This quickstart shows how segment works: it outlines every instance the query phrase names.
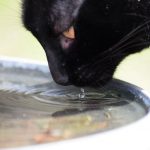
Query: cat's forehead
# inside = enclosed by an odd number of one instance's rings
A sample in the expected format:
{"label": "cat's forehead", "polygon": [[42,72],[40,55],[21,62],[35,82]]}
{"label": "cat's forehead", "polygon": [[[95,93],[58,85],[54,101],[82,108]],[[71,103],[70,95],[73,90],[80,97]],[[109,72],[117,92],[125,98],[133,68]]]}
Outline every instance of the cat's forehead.
{"label": "cat's forehead", "polygon": [[48,11],[50,19],[50,21],[53,25],[56,32],[61,32],[66,29],[73,23],[74,19],[78,16],[79,10],[82,6],[85,0],[56,0],[52,2],[50,6]]}

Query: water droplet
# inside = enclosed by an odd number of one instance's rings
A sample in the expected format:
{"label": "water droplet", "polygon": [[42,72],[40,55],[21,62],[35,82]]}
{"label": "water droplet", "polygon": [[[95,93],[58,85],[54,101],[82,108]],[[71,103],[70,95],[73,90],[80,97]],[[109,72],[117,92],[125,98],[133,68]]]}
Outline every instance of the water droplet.
{"label": "water droplet", "polygon": [[85,91],[82,87],[81,89],[81,93],[79,95],[79,99],[84,99],[85,97]]}

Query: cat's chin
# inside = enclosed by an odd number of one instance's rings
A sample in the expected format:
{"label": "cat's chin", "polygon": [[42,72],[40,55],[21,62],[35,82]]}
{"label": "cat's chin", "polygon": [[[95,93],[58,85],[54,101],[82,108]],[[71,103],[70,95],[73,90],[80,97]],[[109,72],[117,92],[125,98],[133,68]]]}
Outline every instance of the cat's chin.
{"label": "cat's chin", "polygon": [[103,76],[101,78],[97,76],[95,77],[94,77],[91,79],[84,78],[75,80],[70,80],[70,85],[73,85],[79,87],[86,87],[99,88],[104,86],[108,83],[109,83],[110,80],[112,80],[112,76],[107,77]]}
{"label": "cat's chin", "polygon": [[96,88],[100,88],[105,86],[106,84],[107,86],[107,82],[108,84],[110,80],[106,80],[105,82],[104,79],[101,83],[101,81],[97,82],[92,82],[88,83],[87,81],[87,83],[83,82],[75,82],[69,85],[75,85],[73,86],[84,88],[85,87]]}
{"label": "cat's chin", "polygon": [[75,77],[74,79],[70,78],[67,76],[60,76],[60,78],[53,78],[55,82],[56,83],[60,85],[65,86],[72,85],[78,87],[86,87],[99,88],[104,86],[108,83],[109,83],[110,80],[112,80],[112,76],[111,75],[108,77],[106,77],[105,75],[100,77],[96,76],[89,79],[87,78],[86,77],[81,79],[81,78],[77,76],[75,80]]}

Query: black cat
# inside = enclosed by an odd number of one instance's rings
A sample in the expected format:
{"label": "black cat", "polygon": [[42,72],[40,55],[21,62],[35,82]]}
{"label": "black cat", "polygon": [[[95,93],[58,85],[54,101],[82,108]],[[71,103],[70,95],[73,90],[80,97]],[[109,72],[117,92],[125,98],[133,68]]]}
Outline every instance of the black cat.
{"label": "black cat", "polygon": [[23,22],[26,28],[31,31],[41,44],[45,50],[49,64],[50,69],[53,77],[56,82],[63,85],[67,85],[72,84],[78,86],[102,86],[111,79],[116,68],[120,61],[128,55],[132,53],[138,52],[150,45],[150,0],[23,0]]}

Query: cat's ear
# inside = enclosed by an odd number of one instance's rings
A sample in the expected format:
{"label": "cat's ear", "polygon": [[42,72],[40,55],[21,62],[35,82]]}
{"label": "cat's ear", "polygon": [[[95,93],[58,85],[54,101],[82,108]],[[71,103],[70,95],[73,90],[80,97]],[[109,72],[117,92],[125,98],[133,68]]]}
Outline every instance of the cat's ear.
{"label": "cat's ear", "polygon": [[49,12],[48,12],[50,17],[49,21],[51,25],[52,24],[55,31],[57,33],[64,31],[70,27],[71,26],[78,15],[79,13],[79,11],[82,5],[85,0],[56,0],[50,7]]}

